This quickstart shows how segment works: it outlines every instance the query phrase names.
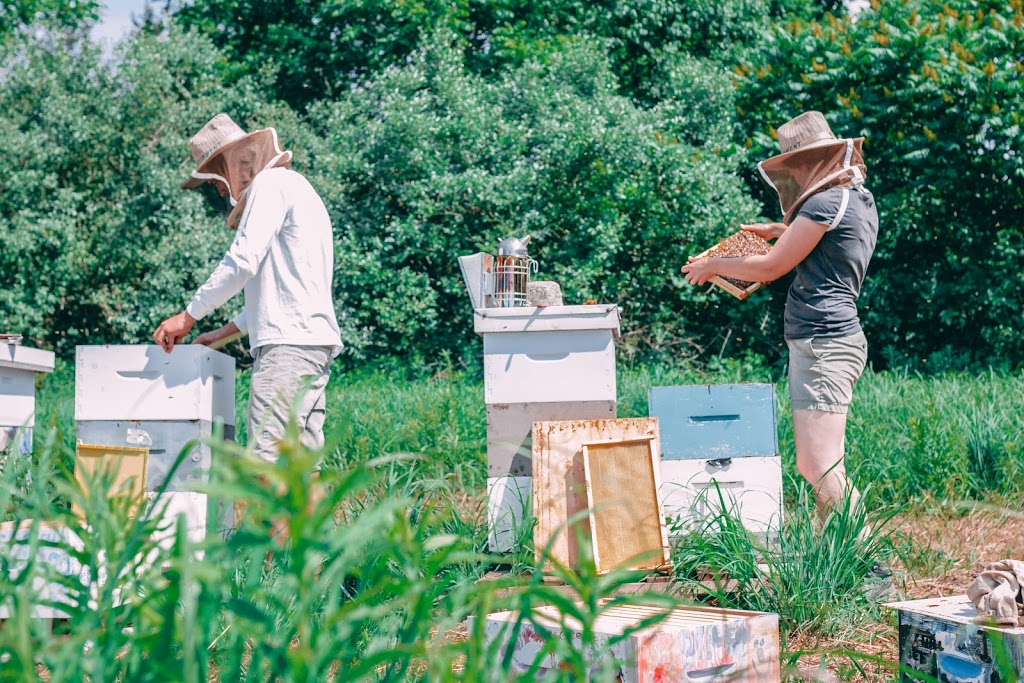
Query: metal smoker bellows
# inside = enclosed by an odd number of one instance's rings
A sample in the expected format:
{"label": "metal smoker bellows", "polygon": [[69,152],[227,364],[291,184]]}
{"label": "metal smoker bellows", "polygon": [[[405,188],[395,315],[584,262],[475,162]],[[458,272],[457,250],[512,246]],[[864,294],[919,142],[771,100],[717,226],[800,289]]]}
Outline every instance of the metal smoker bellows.
{"label": "metal smoker bellows", "polygon": [[499,243],[498,254],[495,270],[495,300],[498,307],[520,307],[528,305],[526,292],[531,270],[537,273],[538,263],[529,257],[526,249],[531,237],[528,235],[521,238],[506,238]]}

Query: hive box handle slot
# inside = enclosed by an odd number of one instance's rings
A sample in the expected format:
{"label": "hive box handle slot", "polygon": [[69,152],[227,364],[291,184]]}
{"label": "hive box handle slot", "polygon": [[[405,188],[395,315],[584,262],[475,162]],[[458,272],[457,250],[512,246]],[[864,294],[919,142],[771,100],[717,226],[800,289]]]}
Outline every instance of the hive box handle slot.
{"label": "hive box handle slot", "polygon": [[740,421],[740,414],[724,414],[722,415],[691,416],[688,420],[692,423],[715,422]]}
{"label": "hive box handle slot", "polygon": [[120,370],[116,371],[119,376],[129,379],[157,379],[161,374],[159,371],[133,371]]}
{"label": "hive box handle slot", "polygon": [[542,362],[561,361],[567,359],[569,356],[569,352],[564,352],[562,353],[529,353],[524,355],[531,360]]}

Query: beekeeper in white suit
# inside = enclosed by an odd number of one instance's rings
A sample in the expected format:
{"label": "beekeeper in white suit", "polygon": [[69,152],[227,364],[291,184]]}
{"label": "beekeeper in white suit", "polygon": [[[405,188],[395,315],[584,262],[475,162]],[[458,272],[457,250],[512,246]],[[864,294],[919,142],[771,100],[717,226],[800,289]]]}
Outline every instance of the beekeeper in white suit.
{"label": "beekeeper in white suit", "polygon": [[248,445],[260,458],[276,462],[289,413],[304,377],[312,383],[299,402],[297,415],[305,444],[316,449],[323,444],[326,388],[331,360],[341,352],[341,342],[332,296],[333,262],[333,229],[324,203],[305,177],[289,168],[293,153],[281,149],[275,129],[269,128],[246,134],[227,114],[216,115],[188,143],[196,167],[182,189],[199,189],[209,202],[227,215],[227,224],[237,232],[228,252],[182,312],[161,322],[152,337],[167,353],[184,340],[193,325],[240,292],[244,292],[244,310],[227,325],[199,336],[194,343],[208,345],[239,332],[248,332],[253,362],[248,417]]}

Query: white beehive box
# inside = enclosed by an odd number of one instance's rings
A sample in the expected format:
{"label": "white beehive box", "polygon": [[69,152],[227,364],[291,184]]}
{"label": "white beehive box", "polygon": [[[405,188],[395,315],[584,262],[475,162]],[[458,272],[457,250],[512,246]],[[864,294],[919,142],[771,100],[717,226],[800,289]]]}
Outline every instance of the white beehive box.
{"label": "white beehive box", "polygon": [[[33,597],[32,617],[46,619],[67,618],[67,614],[58,607],[39,603],[69,603],[65,588],[57,583],[47,580],[46,573],[50,572],[64,576],[83,578],[83,565],[68,552],[67,548],[82,549],[81,539],[72,531],[66,527],[44,523],[39,525],[37,535],[38,543],[32,560],[38,574],[32,577]],[[9,580],[15,581],[26,568],[32,548],[28,542],[32,521],[25,521],[18,527],[12,522],[0,523],[0,551],[9,561]],[[10,618],[13,604],[0,604],[0,619]]]}
{"label": "white beehive box", "polygon": [[722,512],[722,501],[729,513],[740,518],[746,530],[761,534],[777,531],[781,527],[782,475],[781,457],[755,457],[714,460],[665,460],[661,461],[663,511],[666,518],[676,518],[682,522],[681,526],[670,525],[676,531],[686,530],[693,523]]}
{"label": "white beehive box", "polygon": [[[638,605],[620,605],[604,609],[592,625],[598,649],[608,649],[618,664],[612,680],[635,683],[743,681],[753,683],[767,683],[780,681],[780,645],[777,614],[699,607],[677,607],[656,625],[636,629],[641,622],[666,610],[657,607]],[[499,612],[488,615],[484,630],[489,642],[500,644],[499,657],[511,648],[510,673],[523,673],[535,666],[536,680],[565,680],[561,661],[556,653],[546,654],[542,649],[551,638],[563,639],[578,648],[582,637],[582,625],[572,617],[564,616],[553,606],[542,606],[533,610],[532,619],[521,619],[518,612]],[[586,652],[585,660],[595,662],[597,652]],[[518,621],[520,629],[514,643],[510,637]],[[635,629],[627,638],[622,635],[629,629]]]}
{"label": "white beehive box", "polygon": [[884,606],[898,611],[899,645],[899,659],[902,681],[926,680],[953,683],[992,683],[1024,680],[1024,627],[995,627],[976,623],[978,612],[972,601],[965,595],[890,603]]}
{"label": "white beehive box", "polygon": [[31,428],[35,421],[35,383],[36,373],[48,373],[53,371],[55,359],[53,352],[0,342],[0,427]]}
{"label": "white beehive box", "polygon": [[222,420],[225,424],[234,425],[234,358],[200,345],[179,345],[169,354],[156,345],[106,345],[102,346],[79,346],[76,350],[76,383],[75,420]]}
{"label": "white beehive box", "polygon": [[474,331],[484,337],[484,362],[485,400],[487,404],[581,401],[615,401],[616,390],[614,338],[619,334],[618,308],[613,305],[586,305],[487,309],[476,309],[474,319]]}
{"label": "white beehive box", "polygon": [[488,477],[487,483],[488,505],[488,544],[490,552],[503,553],[511,552],[523,540],[532,541],[533,528],[524,529],[524,510],[531,510],[532,478],[521,476]]}
{"label": "white beehive box", "polygon": [[158,519],[158,532],[156,536],[159,544],[166,549],[171,549],[175,540],[178,518],[184,518],[188,537],[193,544],[201,544],[208,535],[225,535],[232,527],[234,522],[233,505],[227,504],[218,510],[212,497],[202,493],[186,492],[177,492],[166,492],[158,499],[151,493],[151,503],[146,517]]}

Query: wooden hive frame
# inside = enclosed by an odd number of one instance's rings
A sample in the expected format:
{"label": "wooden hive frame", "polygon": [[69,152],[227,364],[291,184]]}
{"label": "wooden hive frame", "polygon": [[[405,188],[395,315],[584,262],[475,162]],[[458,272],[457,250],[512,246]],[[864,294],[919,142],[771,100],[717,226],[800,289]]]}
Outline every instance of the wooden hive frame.
{"label": "wooden hive frame", "polygon": [[[752,282],[744,288],[739,286],[732,281],[719,275],[715,275],[708,280],[712,283],[740,300],[745,300],[748,296],[762,287],[766,283],[760,282]],[[753,236],[754,234],[741,230],[722,240],[717,244],[702,252],[693,258],[698,259],[706,257],[713,251],[726,242],[733,239],[738,235],[743,235],[745,234]]]}
{"label": "wooden hive frame", "polygon": [[[95,493],[89,489],[95,478],[110,477],[110,489],[101,493],[107,497],[114,495],[126,495],[136,502],[132,507],[134,514],[143,503],[148,462],[149,449],[145,447],[135,447],[78,443],[76,447],[75,468],[75,475],[77,482],[87,497]],[[84,518],[84,511],[74,502],[72,511],[80,518]]]}
{"label": "wooden hive frame", "polygon": [[669,565],[669,541],[662,511],[659,450],[657,436],[647,436],[639,438],[602,441],[582,444],[591,538],[595,563],[598,574],[618,569],[661,571]]}
{"label": "wooden hive frame", "polygon": [[579,551],[576,540],[578,533],[585,538],[590,538],[586,484],[582,450],[583,444],[612,440],[619,441],[658,436],[658,418],[620,418],[616,419],[591,419],[556,421],[538,421],[533,424],[532,462],[533,510],[536,521],[533,537],[537,565],[549,570],[553,563],[568,567],[578,567]]}

